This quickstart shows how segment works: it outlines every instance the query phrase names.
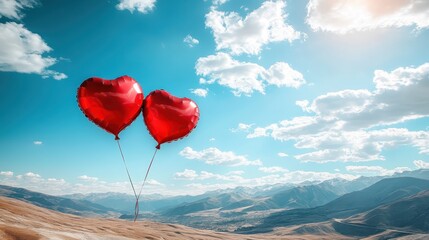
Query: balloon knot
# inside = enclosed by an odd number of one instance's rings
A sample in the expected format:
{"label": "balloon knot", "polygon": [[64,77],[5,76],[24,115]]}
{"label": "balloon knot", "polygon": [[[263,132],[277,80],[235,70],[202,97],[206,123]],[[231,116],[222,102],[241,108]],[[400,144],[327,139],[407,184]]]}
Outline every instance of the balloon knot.
{"label": "balloon knot", "polygon": [[121,139],[117,136],[119,135],[115,135],[115,140],[119,140]]}
{"label": "balloon knot", "polygon": [[160,147],[160,145],[159,143],[156,147],[156,149],[158,149],[159,151]]}

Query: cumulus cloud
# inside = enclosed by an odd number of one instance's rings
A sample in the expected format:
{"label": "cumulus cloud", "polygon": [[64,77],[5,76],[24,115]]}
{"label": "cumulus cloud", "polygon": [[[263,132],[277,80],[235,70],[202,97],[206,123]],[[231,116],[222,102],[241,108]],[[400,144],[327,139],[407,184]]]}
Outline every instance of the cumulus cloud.
{"label": "cumulus cloud", "polygon": [[232,132],[241,132],[241,131],[245,132],[249,131],[254,124],[251,124],[239,123],[237,127],[238,128],[233,128],[229,130]]}
{"label": "cumulus cloud", "polygon": [[429,5],[427,1],[415,0],[401,0],[397,1],[385,0],[380,0],[376,1],[370,0],[352,0],[348,1],[334,0],[310,0],[307,6],[307,22],[313,30],[328,31],[343,34],[352,31],[363,31],[377,28],[414,26],[418,29],[429,27]]}
{"label": "cumulus cloud", "polygon": [[363,128],[379,125],[387,125],[424,117],[429,116],[429,109],[425,106],[429,103],[429,99],[426,94],[429,89],[429,62],[417,67],[405,67],[398,68],[390,72],[379,70],[375,70],[373,81],[376,87],[376,91],[360,90],[346,90],[330,93],[320,96],[314,100],[311,106],[311,110],[321,116],[329,117],[331,116],[345,121],[344,128],[352,129]]}
{"label": "cumulus cloud", "polygon": [[284,168],[276,166],[272,166],[274,167],[260,167],[259,170],[265,173],[277,173],[288,172],[288,170]]}
{"label": "cumulus cloud", "polygon": [[32,73],[39,74],[45,77],[52,77],[58,80],[68,77],[65,74],[46,69],[56,63],[56,59],[48,56],[44,56],[44,54],[52,50],[43,40],[38,34],[33,33],[25,28],[22,24],[18,24],[13,22],[9,22],[5,23],[0,23],[0,71],[27,73]]}
{"label": "cumulus cloud", "polygon": [[183,42],[187,44],[190,47],[194,47],[194,46],[199,44],[199,40],[197,39],[192,37],[191,35],[187,35],[183,40]]}
{"label": "cumulus cloud", "polygon": [[185,147],[179,154],[184,157],[188,159],[192,159],[204,161],[206,164],[213,165],[241,166],[258,165],[262,165],[262,162],[259,160],[248,160],[246,156],[237,155],[231,151],[226,151],[224,152],[218,149],[213,147],[198,151],[193,150],[191,147]]}
{"label": "cumulus cloud", "polygon": [[25,8],[33,8],[36,4],[37,6],[37,1],[35,0],[4,0],[0,1],[0,17],[5,17],[11,19],[21,19],[23,16],[22,10]]}
{"label": "cumulus cloud", "polygon": [[[421,154],[429,154],[428,141],[429,131],[412,131],[402,128],[382,128],[388,125],[399,123],[412,119],[417,119],[429,116],[429,98],[427,94],[429,90],[429,62],[417,67],[402,67],[389,72],[379,70],[375,71],[373,81],[376,88],[372,91],[365,89],[352,90],[348,89],[329,93],[317,97],[311,102],[299,102],[304,111],[314,114],[310,116],[301,116],[271,124],[265,127],[254,127],[246,137],[251,138],[269,136],[280,141],[295,141],[295,147],[303,149],[316,149],[315,151],[299,154],[294,157],[302,161],[326,162],[331,161],[353,162],[379,160],[383,160],[382,151],[387,148],[402,145],[410,145],[419,149]],[[381,130],[371,130],[378,126]]]}
{"label": "cumulus cloud", "polygon": [[283,62],[278,62],[274,64],[269,68],[269,69],[262,73],[266,76],[262,77],[264,78],[268,85],[274,85],[278,87],[285,87],[298,88],[304,84],[305,82],[303,75],[299,72],[291,68],[287,63]]}
{"label": "cumulus cloud", "polygon": [[[29,172],[15,176],[13,172],[8,171],[4,172],[0,172],[0,180],[2,184],[15,187],[19,187],[42,193],[54,195],[60,195],[78,193],[93,193],[118,192],[132,194],[132,190],[129,181],[113,182],[106,182],[93,177],[89,177],[84,175],[77,178],[83,181],[76,183],[67,182],[65,179],[52,178],[52,177],[45,178],[38,174],[33,172]],[[178,194],[179,192],[174,189],[169,189],[163,184],[153,179],[148,179],[145,186],[145,194],[149,194],[156,193],[169,195],[172,194]],[[135,185],[141,185],[143,182],[136,182]]]}
{"label": "cumulus cloud", "polygon": [[428,154],[429,150],[428,146],[429,140],[424,138],[429,137],[429,132],[421,131],[410,131],[404,128],[387,128],[387,129],[368,131],[339,131],[323,132],[313,135],[304,135],[295,139],[296,140],[295,147],[300,148],[321,149],[312,152],[296,155],[295,158],[304,162],[319,162],[321,163],[334,161],[351,162],[358,162],[380,160],[386,160],[382,153],[384,149],[407,145],[413,146],[419,149],[421,154]]}
{"label": "cumulus cloud", "polygon": [[176,179],[187,180],[204,180],[211,179],[227,181],[235,181],[243,179],[243,177],[239,176],[243,174],[243,172],[241,171],[232,171],[225,175],[219,174],[214,173],[206,171],[200,171],[200,173],[197,173],[197,172],[193,170],[186,169],[182,172],[178,172],[174,174]]}
{"label": "cumulus cloud", "polygon": [[214,7],[206,16],[206,26],[212,30],[215,40],[217,50],[225,49],[229,50],[232,54],[236,55],[244,53],[249,54],[259,54],[263,46],[271,42],[287,41],[291,42],[300,38],[302,34],[297,31],[291,26],[286,23],[286,18],[285,9],[286,5],[285,1],[278,0],[276,1],[266,1],[258,8],[243,18],[237,12],[225,12],[219,11]]}
{"label": "cumulus cloud", "polygon": [[129,10],[130,12],[134,12],[134,10],[136,10],[144,14],[151,12],[155,7],[156,0],[120,0],[120,1],[116,6],[117,9],[120,10]]}
{"label": "cumulus cloud", "polygon": [[204,83],[208,84],[212,84],[216,82],[220,85],[230,88],[236,97],[242,95],[240,94],[251,95],[255,90],[264,94],[264,85],[261,79],[261,73],[266,70],[262,67],[254,63],[240,62],[231,58],[231,56],[225,53],[218,53],[218,54],[200,58],[197,60],[196,67],[196,73],[199,75],[210,78]]}
{"label": "cumulus cloud", "polygon": [[346,166],[346,170],[350,172],[361,174],[370,174],[384,176],[388,175],[392,175],[396,173],[401,173],[405,171],[410,171],[411,169],[407,167],[399,167],[392,169],[387,169],[380,166]]}
{"label": "cumulus cloud", "polygon": [[80,180],[92,182],[98,181],[98,178],[96,177],[92,177],[85,175],[81,175],[83,176],[79,176],[78,179]]}
{"label": "cumulus cloud", "polygon": [[257,127],[253,129],[252,132],[247,135],[247,138],[254,138],[268,136],[268,134],[265,128]]}
{"label": "cumulus cloud", "polygon": [[277,155],[280,157],[288,157],[288,154],[287,154],[283,152],[279,152]]}
{"label": "cumulus cloud", "polygon": [[181,179],[192,180],[199,176],[198,175],[196,172],[196,171],[188,169],[183,170],[185,171],[175,173],[175,178],[177,179]]}
{"label": "cumulus cloud", "polygon": [[217,5],[221,5],[227,2],[228,1],[230,0],[212,0],[212,4],[216,6]]}
{"label": "cumulus cloud", "polygon": [[47,78],[51,77],[56,80],[62,80],[68,78],[68,76],[66,74],[51,70],[44,70],[42,74],[42,78]]}
{"label": "cumulus cloud", "polygon": [[304,112],[310,112],[311,110],[310,111],[309,106],[310,102],[307,100],[299,100],[294,103],[301,108]]}
{"label": "cumulus cloud", "polygon": [[232,92],[235,96],[241,96],[242,94],[249,96],[255,91],[264,94],[266,85],[273,85],[279,87],[287,87],[298,88],[303,85],[306,81],[301,73],[291,68],[287,63],[281,62],[275,63],[267,69],[257,64],[248,62],[241,62],[232,58],[229,54],[220,52],[215,55],[211,55],[207,57],[198,58],[195,68],[198,75],[208,78],[208,80],[204,79],[199,83],[206,84],[211,84],[215,83],[230,88]]}
{"label": "cumulus cloud", "polygon": [[32,172],[28,172],[24,174],[23,177],[35,179],[37,178],[41,178],[42,177],[38,174]]}
{"label": "cumulus cloud", "polygon": [[414,164],[417,168],[424,169],[429,169],[429,162],[426,162],[422,160],[416,160],[412,162],[414,163]]}
{"label": "cumulus cloud", "polygon": [[148,179],[145,184],[145,185],[147,184],[149,186],[156,186],[154,187],[159,186],[164,186],[166,185],[154,179]]}
{"label": "cumulus cloud", "polygon": [[11,177],[15,174],[14,173],[10,171],[1,171],[0,174],[0,176]]}
{"label": "cumulus cloud", "polygon": [[195,94],[196,95],[202,97],[206,97],[208,93],[208,89],[198,88],[196,89],[191,89],[191,93]]}
{"label": "cumulus cloud", "polygon": [[44,143],[42,141],[36,140],[38,141],[33,141],[33,144],[36,145],[41,145]]}

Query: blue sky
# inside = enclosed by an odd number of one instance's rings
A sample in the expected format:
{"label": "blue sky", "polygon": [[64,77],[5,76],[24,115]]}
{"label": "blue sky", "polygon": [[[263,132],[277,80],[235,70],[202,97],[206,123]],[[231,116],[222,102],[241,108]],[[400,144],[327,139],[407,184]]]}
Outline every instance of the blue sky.
{"label": "blue sky", "polygon": [[[387,175],[395,172],[429,167],[428,91],[429,87],[429,4],[416,1],[335,1],[315,0],[305,1],[215,0],[175,1],[153,0],[59,1],[8,0],[0,2],[0,83],[2,87],[0,129],[0,179],[2,183],[54,194],[116,191],[132,193],[113,137],[86,119],[77,106],[76,91],[83,80],[93,76],[111,79],[128,74],[140,83],[145,95],[156,89],[164,89],[177,96],[191,98],[199,105],[201,117],[197,127],[186,139],[163,145],[156,158],[144,193],[181,194],[195,194],[210,190],[240,186],[254,186],[279,183],[297,183],[309,180],[319,181],[337,177],[352,179],[362,175]],[[119,135],[134,182],[141,182],[156,144],[144,126],[143,120],[141,115]]]}

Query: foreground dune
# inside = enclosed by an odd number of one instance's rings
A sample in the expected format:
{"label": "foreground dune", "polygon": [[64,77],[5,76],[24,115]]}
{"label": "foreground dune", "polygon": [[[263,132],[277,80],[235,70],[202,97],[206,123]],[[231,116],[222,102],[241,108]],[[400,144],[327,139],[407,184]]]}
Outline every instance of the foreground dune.
{"label": "foreground dune", "polygon": [[269,239],[348,239],[345,236],[334,234],[325,235],[297,234],[288,229],[283,229],[271,234],[265,234],[243,235],[202,230],[179,225],[158,223],[145,221],[141,221],[134,223],[129,221],[114,219],[86,218],[61,213],[38,207],[18,200],[2,197],[0,197],[0,239],[10,240],[15,239],[31,240],[46,239],[110,239],[114,240],[137,239],[151,239],[155,240],[180,239],[199,239],[203,240],[218,239],[246,239],[250,240]]}

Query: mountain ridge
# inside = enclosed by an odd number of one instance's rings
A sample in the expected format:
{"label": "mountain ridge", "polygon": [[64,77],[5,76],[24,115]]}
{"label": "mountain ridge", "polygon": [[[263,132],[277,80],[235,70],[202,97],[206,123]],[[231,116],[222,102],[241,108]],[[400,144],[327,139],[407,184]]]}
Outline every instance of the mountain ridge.
{"label": "mountain ridge", "polygon": [[83,200],[74,200],[70,199],[36,192],[28,190],[23,188],[19,188],[2,185],[0,185],[0,196],[13,198],[34,204],[34,205],[61,212],[66,213],[77,215],[86,216],[118,216],[120,213],[113,209],[105,207],[101,205],[93,203],[89,201]]}
{"label": "mountain ridge", "polygon": [[328,221],[334,218],[340,218],[349,217],[355,214],[367,211],[380,205],[395,201],[412,195],[424,190],[429,190],[429,180],[406,177],[390,178],[383,179],[367,188],[362,190],[346,194],[322,206],[304,209],[305,208],[282,211],[273,214],[264,219],[262,223],[258,226],[246,228],[238,229],[237,232],[249,232],[249,233],[269,231],[276,227],[281,227],[302,224]]}

